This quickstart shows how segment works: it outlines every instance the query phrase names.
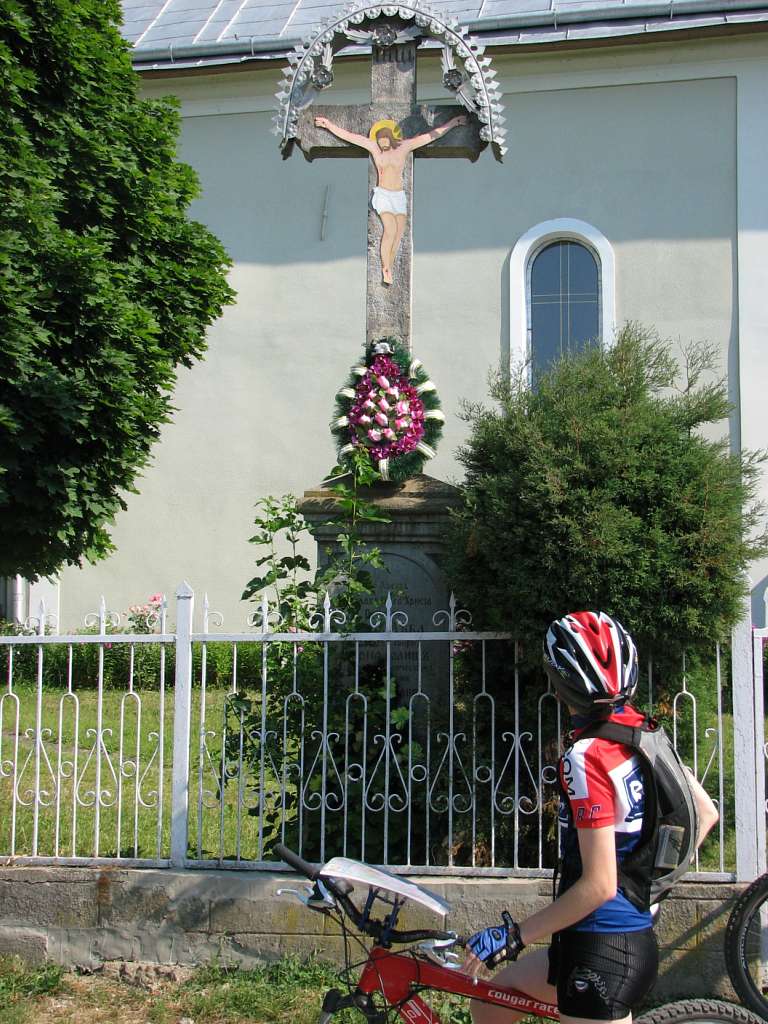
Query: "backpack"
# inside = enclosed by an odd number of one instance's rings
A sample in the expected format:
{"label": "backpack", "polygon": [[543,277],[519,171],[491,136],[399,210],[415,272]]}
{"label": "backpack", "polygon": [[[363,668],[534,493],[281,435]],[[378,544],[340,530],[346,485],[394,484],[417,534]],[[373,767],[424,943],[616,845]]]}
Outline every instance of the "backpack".
{"label": "backpack", "polygon": [[[634,727],[611,721],[600,721],[592,724],[579,733],[579,740],[598,736],[624,745],[636,752],[643,775],[644,797],[643,822],[637,846],[618,864],[618,882],[628,899],[639,908],[645,910],[664,899],[672,888],[687,871],[695,853],[698,830],[698,813],[685,769],[665,730],[655,719],[646,717],[642,724]],[[572,870],[563,872],[563,881],[574,874]],[[567,885],[576,880],[571,877]]]}

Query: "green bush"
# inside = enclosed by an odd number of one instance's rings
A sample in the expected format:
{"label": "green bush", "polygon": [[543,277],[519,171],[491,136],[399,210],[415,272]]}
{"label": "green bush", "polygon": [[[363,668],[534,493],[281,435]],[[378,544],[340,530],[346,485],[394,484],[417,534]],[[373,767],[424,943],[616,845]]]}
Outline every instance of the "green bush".
{"label": "green bush", "polygon": [[712,440],[702,429],[715,424],[722,435],[729,410],[725,381],[712,379],[713,357],[707,346],[693,346],[686,351],[684,373],[672,356],[670,344],[634,323],[621,330],[613,349],[592,347],[580,355],[564,357],[530,387],[523,372],[511,381],[496,379],[491,392],[496,407],[470,406],[466,411],[472,434],[458,455],[466,470],[463,507],[455,518],[447,566],[455,588],[482,626],[512,630],[521,640],[532,664],[539,661],[542,638],[551,619],[575,609],[598,608],[618,617],[633,634],[644,657],[678,669],[682,653],[711,657],[715,641],[724,638],[739,618],[747,588],[746,570],[750,561],[768,550],[768,536],[757,531],[760,511],[754,496],[763,453],[730,453],[727,438]]}

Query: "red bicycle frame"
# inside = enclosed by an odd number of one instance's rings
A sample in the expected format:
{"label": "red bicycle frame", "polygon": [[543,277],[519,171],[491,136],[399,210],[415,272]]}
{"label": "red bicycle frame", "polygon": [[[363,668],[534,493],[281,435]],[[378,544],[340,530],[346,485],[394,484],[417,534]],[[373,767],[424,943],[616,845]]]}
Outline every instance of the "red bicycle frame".
{"label": "red bicycle frame", "polygon": [[472,977],[462,972],[433,963],[426,958],[398,953],[379,947],[373,947],[359,979],[358,988],[368,995],[379,991],[388,1004],[396,1007],[401,1018],[409,1024],[441,1024],[440,1018],[418,994],[413,992],[414,986],[423,986],[430,989],[464,996],[531,1015],[559,1020],[557,1005],[542,1002],[514,989],[501,988],[493,982]]}

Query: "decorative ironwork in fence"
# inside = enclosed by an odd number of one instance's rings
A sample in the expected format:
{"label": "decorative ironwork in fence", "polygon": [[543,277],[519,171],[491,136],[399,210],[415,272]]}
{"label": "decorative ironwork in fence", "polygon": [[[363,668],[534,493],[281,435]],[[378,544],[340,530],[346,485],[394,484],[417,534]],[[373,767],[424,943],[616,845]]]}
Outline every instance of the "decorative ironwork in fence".
{"label": "decorative ironwork in fence", "polygon": [[[67,861],[123,858],[153,864],[167,863],[167,811],[164,789],[166,774],[166,666],[168,645],[175,644],[176,635],[166,633],[166,602],[145,623],[150,633],[121,633],[119,616],[107,611],[103,598],[99,612],[86,618],[86,633],[61,636],[47,631],[54,625],[43,608],[20,634],[0,638],[6,657],[4,688],[0,694],[0,853],[10,856]],[[144,686],[141,678],[151,648],[152,684]]]}
{"label": "decorative ironwork in fence", "polygon": [[[532,671],[510,633],[472,631],[470,615],[451,605],[434,616],[432,632],[410,632],[407,614],[390,600],[370,615],[370,629],[346,632],[342,614],[327,601],[306,630],[298,632],[275,620],[265,602],[258,608],[246,633],[228,633],[204,600],[200,633],[193,630],[193,591],[184,585],[177,594],[175,632],[168,632],[166,602],[124,634],[104,603],[83,634],[53,635],[44,612],[19,635],[0,637],[5,654],[5,683],[0,696],[0,854],[22,859],[243,868],[274,867],[273,845],[281,840],[319,862],[338,853],[407,871],[548,874],[555,859],[556,774],[563,725],[558,702]],[[733,805],[740,793],[739,764],[749,763],[734,741],[729,703],[746,684],[730,674],[731,660],[718,647],[710,665],[684,666],[678,680],[664,679],[647,669],[639,702],[662,712],[685,759],[720,806],[721,822],[695,867],[706,878],[732,878],[739,852]],[[761,709],[754,709],[760,726],[759,758],[764,759]]]}

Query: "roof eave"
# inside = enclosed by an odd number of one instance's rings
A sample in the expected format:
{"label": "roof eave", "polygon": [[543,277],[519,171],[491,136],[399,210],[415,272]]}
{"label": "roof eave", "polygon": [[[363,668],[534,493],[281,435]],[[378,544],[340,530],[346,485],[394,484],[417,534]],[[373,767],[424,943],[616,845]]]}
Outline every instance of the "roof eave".
{"label": "roof eave", "polygon": [[[620,45],[660,36],[685,32],[687,36],[706,34],[732,34],[734,30],[744,32],[765,22],[768,17],[768,3],[764,0],[732,0],[727,5],[721,0],[683,0],[672,7],[669,2],[654,1],[645,4],[597,5],[586,10],[527,12],[505,17],[475,19],[461,24],[480,37],[486,46],[536,49],[562,47],[578,42],[584,45],[584,39],[556,38],[526,39],[521,33],[534,28],[550,28],[556,31],[567,25],[577,25],[590,30],[589,43],[596,45],[607,40]],[[275,37],[258,39],[253,38],[134,50],[133,67],[140,72],[211,69],[238,66],[245,63],[282,60],[303,40],[299,37]],[[615,21],[637,22],[644,18],[654,18],[640,29],[633,27],[624,34],[615,32]],[[691,23],[689,17],[707,15],[720,16],[724,20],[705,25]],[[366,52],[363,47],[352,46],[343,51],[345,56],[358,56]],[[736,25],[727,17],[750,12],[754,13],[754,19],[741,17]],[[490,33],[508,34],[508,38],[487,38]],[[605,37],[599,34],[601,23],[607,27]]]}

